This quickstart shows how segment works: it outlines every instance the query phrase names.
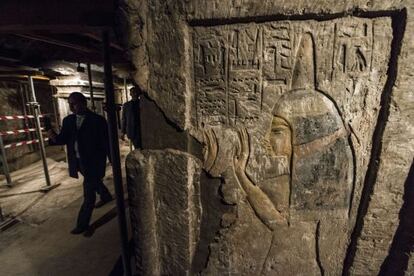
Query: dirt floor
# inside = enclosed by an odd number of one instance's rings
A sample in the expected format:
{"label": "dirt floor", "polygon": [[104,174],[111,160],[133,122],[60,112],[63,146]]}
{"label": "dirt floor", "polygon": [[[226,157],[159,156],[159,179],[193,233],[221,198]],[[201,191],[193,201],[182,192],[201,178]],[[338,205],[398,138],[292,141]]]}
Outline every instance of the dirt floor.
{"label": "dirt floor", "polygon": [[[48,165],[52,184],[60,184],[58,187],[46,193],[39,191],[45,184],[42,165],[40,161],[10,174],[15,185],[10,188],[5,186],[5,180],[0,180],[0,205],[5,221],[9,222],[9,227],[4,227],[0,234],[0,275],[109,275],[116,270],[117,260],[119,266],[120,246],[115,200],[101,208],[95,209],[91,223],[94,230],[82,235],[73,235],[69,233],[75,225],[77,215],[83,197],[82,179],[75,179],[68,177],[67,166],[65,162],[58,162],[48,158]],[[112,167],[108,166],[104,183],[113,193]],[[130,148],[124,144],[121,148],[121,157],[123,169],[125,157]]]}

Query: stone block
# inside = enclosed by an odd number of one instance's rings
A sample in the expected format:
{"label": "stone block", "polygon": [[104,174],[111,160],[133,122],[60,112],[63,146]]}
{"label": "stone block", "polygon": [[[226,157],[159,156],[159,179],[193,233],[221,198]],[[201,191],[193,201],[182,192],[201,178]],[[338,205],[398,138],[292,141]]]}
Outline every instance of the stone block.
{"label": "stone block", "polygon": [[136,246],[137,269],[140,275],[190,275],[192,262],[199,237],[201,213],[200,192],[200,175],[201,165],[199,161],[191,155],[175,150],[169,149],[167,150],[152,150],[134,151],[129,154],[126,161],[128,190],[134,239]]}

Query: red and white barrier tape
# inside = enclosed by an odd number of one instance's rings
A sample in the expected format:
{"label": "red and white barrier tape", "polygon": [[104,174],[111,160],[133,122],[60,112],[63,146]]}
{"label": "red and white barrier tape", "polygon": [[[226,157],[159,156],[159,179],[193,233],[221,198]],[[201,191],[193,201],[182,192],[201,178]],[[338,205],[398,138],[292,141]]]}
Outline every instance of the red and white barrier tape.
{"label": "red and white barrier tape", "polygon": [[[10,148],[15,148],[21,146],[33,144],[39,143],[39,139],[33,139],[35,140],[26,141],[15,143],[9,144],[4,146],[5,149]],[[48,138],[44,138],[44,141],[48,141],[49,140]]]}
{"label": "red and white barrier tape", "polygon": [[[24,133],[27,133],[36,131],[36,129],[34,128],[30,128],[28,129],[24,129],[8,131],[4,131],[0,132],[0,136],[13,135]],[[44,130],[44,128],[40,128],[43,130]]]}
{"label": "red and white barrier tape", "polygon": [[[7,120],[26,119],[32,119],[36,117],[33,115],[1,115],[0,117],[0,121]],[[39,115],[40,118],[44,117],[44,115]]]}

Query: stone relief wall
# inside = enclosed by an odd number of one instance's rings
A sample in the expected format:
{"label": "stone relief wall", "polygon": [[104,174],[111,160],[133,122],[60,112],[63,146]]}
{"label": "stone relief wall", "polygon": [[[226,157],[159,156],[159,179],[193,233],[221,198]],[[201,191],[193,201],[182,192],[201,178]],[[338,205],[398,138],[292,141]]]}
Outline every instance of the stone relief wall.
{"label": "stone relief wall", "polygon": [[[307,256],[312,256],[307,264],[295,269],[296,273],[319,270],[330,274],[339,274],[345,251],[345,244],[349,236],[354,217],[350,217],[355,192],[359,193],[367,167],[364,153],[352,145],[357,144],[365,149],[369,148],[377,118],[379,101],[386,80],[379,78],[378,72],[386,73],[389,58],[392,35],[390,18],[370,19],[349,17],[327,21],[289,21],[243,24],[207,27],[194,27],[193,40],[194,73],[197,126],[206,132],[205,141],[208,147],[206,155],[206,169],[214,176],[224,176],[226,188],[222,187],[223,197],[238,207],[239,221],[253,213],[272,232],[288,227],[298,235],[307,235],[313,241],[308,247]],[[220,268],[214,263],[209,273],[224,273],[235,263],[250,260],[249,268],[236,267],[235,273],[248,274],[269,274],[293,271],[299,260],[286,262],[276,261],[280,256],[278,251],[271,249],[278,241],[287,237],[274,234],[261,240],[260,248],[270,248],[266,255],[245,256],[240,240],[244,240],[247,246],[258,242],[256,238],[249,240],[241,237],[248,231],[257,232],[252,226],[247,227],[238,221],[221,236],[222,240],[216,246],[228,248],[224,255],[234,257],[232,261]],[[331,243],[337,243],[342,252],[327,260]],[[249,206],[241,207],[244,197],[252,210],[246,211]],[[281,254],[292,256],[295,252],[288,249]],[[225,131],[226,138],[222,139],[218,133]]]}
{"label": "stone relief wall", "polygon": [[[174,200],[165,203],[175,210],[169,216],[156,210],[154,218],[158,223],[176,221],[190,226],[192,233],[200,236],[190,238],[197,246],[184,241],[171,242],[171,236],[155,229],[157,242],[154,246],[163,253],[162,243],[192,251],[181,262],[185,269],[177,269],[185,274],[220,275],[224,274],[247,275],[377,275],[385,258],[397,224],[390,213],[383,214],[391,228],[380,227],[386,238],[380,243],[374,234],[379,216],[387,211],[379,200],[386,198],[384,186],[375,191],[376,177],[382,172],[378,164],[389,107],[393,106],[391,93],[397,78],[396,68],[403,35],[398,32],[405,23],[398,13],[375,12],[364,15],[342,14],[285,18],[281,16],[256,18],[246,10],[254,4],[239,3],[239,9],[227,9],[229,4],[212,3],[204,12],[202,0],[176,4],[152,1],[145,10],[150,12],[139,19],[148,24],[145,33],[148,58],[156,62],[147,64],[148,81],[146,89],[167,119],[204,145],[203,157],[191,150],[192,145],[164,143],[179,150],[176,157],[167,154],[164,161],[161,152],[144,152],[144,157],[157,163],[149,165],[145,162],[129,167],[130,179],[139,174],[134,166],[155,176],[174,171],[172,180],[180,177],[174,172],[180,162],[179,151],[195,157],[188,161],[197,172],[186,173],[180,169],[189,186],[181,185],[184,194],[196,189],[200,193],[191,197],[180,197],[178,205],[192,206],[201,213],[185,218]],[[402,190],[412,157],[412,150],[406,153],[400,176],[393,186],[392,198],[396,199]],[[157,258],[158,274],[170,273],[169,264],[178,260]],[[200,161],[211,179],[196,182],[201,171]],[[203,186],[219,183],[216,193],[203,193]],[[402,207],[400,198],[392,203],[386,205],[397,211]],[[134,227],[152,232],[143,222],[137,222]],[[164,187],[167,180],[151,181],[155,187]],[[221,199],[217,213],[207,201],[215,202]],[[210,229],[206,225],[219,219],[219,228]],[[139,249],[136,254],[144,259],[147,251]],[[139,182],[131,180],[130,185],[139,191]],[[414,133],[409,125],[409,140],[412,145]],[[162,40],[165,47],[150,50]],[[167,58],[173,49],[179,52],[174,58]],[[200,253],[199,249],[208,246],[208,254]],[[283,11],[292,16],[292,10],[287,8]],[[137,242],[146,236],[138,233]],[[215,21],[214,14],[222,16]],[[144,269],[142,274],[152,274]]]}

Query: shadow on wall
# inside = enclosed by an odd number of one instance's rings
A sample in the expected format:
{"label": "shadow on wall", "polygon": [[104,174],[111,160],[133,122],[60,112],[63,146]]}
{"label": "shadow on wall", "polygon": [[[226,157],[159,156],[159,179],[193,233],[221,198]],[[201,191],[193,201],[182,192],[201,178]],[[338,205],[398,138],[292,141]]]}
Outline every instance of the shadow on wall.
{"label": "shadow on wall", "polygon": [[413,218],[414,210],[414,159],[413,161],[408,176],[405,182],[404,194],[403,198],[404,202],[399,215],[400,223],[394,236],[388,257],[385,260],[381,267],[380,276],[391,275],[404,275],[407,270],[408,274],[405,275],[409,275],[414,271],[408,272],[408,262],[411,254],[414,250],[414,216]]}

